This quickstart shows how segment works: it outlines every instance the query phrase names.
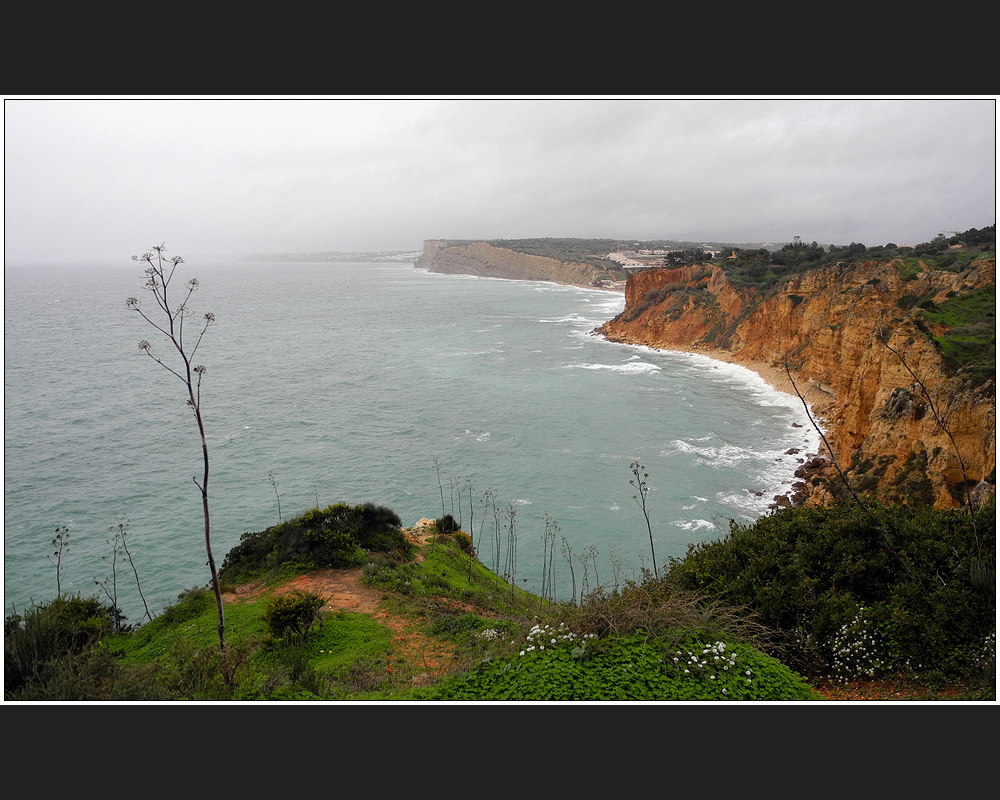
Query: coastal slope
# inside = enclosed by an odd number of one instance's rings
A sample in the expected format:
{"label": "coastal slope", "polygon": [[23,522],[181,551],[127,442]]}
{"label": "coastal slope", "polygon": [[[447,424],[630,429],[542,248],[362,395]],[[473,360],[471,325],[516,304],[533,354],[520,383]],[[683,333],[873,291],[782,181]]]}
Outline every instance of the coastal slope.
{"label": "coastal slope", "polygon": [[[993,495],[995,482],[995,384],[992,377],[970,376],[949,366],[933,338],[947,333],[947,324],[928,325],[921,311],[976,292],[995,291],[995,259],[976,260],[961,273],[931,269],[921,262],[919,272],[899,261],[840,264],[819,268],[767,289],[733,283],[721,266],[646,270],[628,276],[625,307],[620,315],[597,330],[609,340],[666,349],[691,350],[749,365],[764,363],[788,370],[796,388],[811,401],[814,415],[820,417],[834,456],[856,490],[893,502],[930,503],[939,508],[961,507],[969,489],[975,499]],[[830,459],[801,472],[797,499],[810,504],[825,503],[845,490]]]}
{"label": "coastal slope", "polygon": [[599,267],[581,262],[563,260],[506,249],[483,242],[452,244],[439,240],[426,240],[422,255],[414,262],[415,266],[435,273],[464,274],[486,277],[521,280],[544,281],[570,285],[589,286],[596,280],[609,277],[607,272]]}

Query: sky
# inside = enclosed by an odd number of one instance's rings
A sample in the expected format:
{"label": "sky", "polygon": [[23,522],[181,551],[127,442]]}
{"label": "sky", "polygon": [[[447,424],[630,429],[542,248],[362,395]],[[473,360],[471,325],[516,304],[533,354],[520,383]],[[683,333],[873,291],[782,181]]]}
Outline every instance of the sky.
{"label": "sky", "polygon": [[425,98],[5,97],[5,260],[9,263],[124,261],[163,241],[174,254],[238,254],[325,251],[418,251],[426,238],[478,239],[564,237],[753,243],[802,241],[826,244],[919,244],[941,233],[995,224],[997,97],[765,97],[431,97]]}

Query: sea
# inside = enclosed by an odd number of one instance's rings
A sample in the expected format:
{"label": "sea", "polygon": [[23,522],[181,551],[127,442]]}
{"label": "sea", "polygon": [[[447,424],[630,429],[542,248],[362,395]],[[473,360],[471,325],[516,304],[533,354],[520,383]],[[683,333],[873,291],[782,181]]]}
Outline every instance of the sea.
{"label": "sea", "polygon": [[[775,494],[787,492],[801,459],[818,450],[819,439],[798,399],[775,390],[753,371],[704,356],[612,343],[593,332],[625,307],[623,293],[547,283],[431,273],[410,263],[249,263],[232,257],[193,256],[177,267],[176,286],[195,276],[201,284],[188,303],[196,321],[206,311],[216,315],[195,354],[206,369],[200,394],[211,462],[209,493],[213,550],[218,564],[244,533],[259,531],[319,505],[372,502],[394,509],[406,526],[450,513],[472,537],[481,561],[530,591],[541,592],[548,530],[557,599],[572,600],[585,587],[614,587],[685,554],[689,545],[726,536],[732,521],[744,525],[768,513]],[[152,309],[141,266],[124,257],[120,264],[6,265],[4,287],[4,584],[5,616],[62,594],[113,596],[132,622],[163,611],[185,589],[209,584],[199,492],[203,454],[183,383],[137,347],[144,338],[167,364],[175,366],[164,338],[125,304],[133,296]],[[129,557],[113,544],[124,529]],[[60,556],[52,542],[58,532],[67,536]],[[648,490],[635,487],[634,463]]]}

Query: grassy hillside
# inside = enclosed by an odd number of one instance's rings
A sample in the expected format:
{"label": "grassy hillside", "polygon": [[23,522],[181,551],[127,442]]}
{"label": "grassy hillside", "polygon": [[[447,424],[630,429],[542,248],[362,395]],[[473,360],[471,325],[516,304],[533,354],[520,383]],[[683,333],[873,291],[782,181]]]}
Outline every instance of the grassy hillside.
{"label": "grassy hillside", "polygon": [[947,326],[947,331],[942,335],[933,337],[949,368],[956,372],[963,371],[970,373],[980,382],[995,378],[996,357],[995,340],[996,327],[995,322],[996,303],[994,283],[962,295],[957,295],[940,304],[926,301],[921,305],[925,319],[932,324]]}
{"label": "grassy hillside", "polygon": [[[213,593],[203,588],[187,591],[161,616],[135,630],[115,631],[115,615],[95,600],[65,597],[7,619],[5,627],[5,697],[9,700],[571,700],[818,700],[811,686],[889,676],[896,680],[923,681],[929,692],[957,687],[966,700],[995,697],[995,530],[993,509],[984,510],[974,524],[969,514],[903,508],[874,510],[872,517],[853,507],[826,509],[787,509],[747,527],[736,526],[723,540],[694,547],[654,577],[648,574],[615,590],[597,589],[577,603],[554,603],[511,585],[478,562],[464,533],[425,537],[404,554],[366,553],[361,567],[320,570],[265,563],[228,587],[243,599],[226,605],[226,656],[218,648]],[[318,611],[328,597],[286,585],[305,586],[317,575],[349,576],[376,600],[372,612]]]}

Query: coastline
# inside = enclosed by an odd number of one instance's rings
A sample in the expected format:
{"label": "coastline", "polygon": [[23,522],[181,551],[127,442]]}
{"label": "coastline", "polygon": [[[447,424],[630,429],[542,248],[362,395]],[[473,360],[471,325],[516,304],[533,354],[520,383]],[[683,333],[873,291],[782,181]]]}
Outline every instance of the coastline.
{"label": "coastline", "polygon": [[799,382],[793,384],[784,368],[771,362],[744,360],[729,350],[704,349],[687,347],[672,344],[668,347],[659,347],[653,348],[667,352],[674,352],[705,356],[713,360],[744,367],[756,373],[771,387],[794,398],[797,402],[801,402],[799,395],[808,403],[810,413],[821,427],[823,407],[834,401],[833,397],[812,384]]}
{"label": "coastline", "polygon": [[712,360],[743,367],[758,375],[773,389],[789,396],[799,404],[805,401],[806,410],[809,416],[822,433],[815,452],[810,455],[828,458],[830,454],[824,439],[830,430],[825,414],[833,409],[835,397],[810,383],[797,381],[794,385],[783,367],[771,362],[740,359],[733,351],[688,347],[672,344],[668,347],[653,347],[657,350],[704,356]]}

